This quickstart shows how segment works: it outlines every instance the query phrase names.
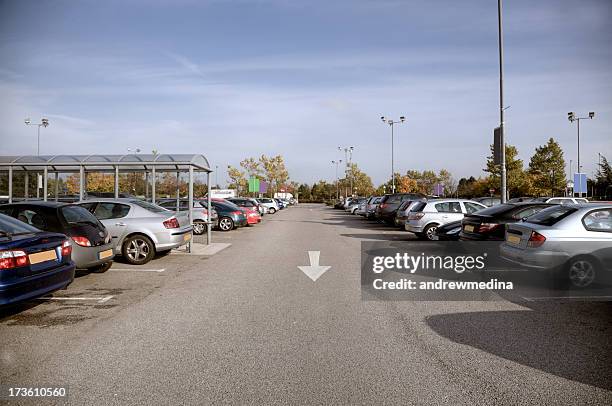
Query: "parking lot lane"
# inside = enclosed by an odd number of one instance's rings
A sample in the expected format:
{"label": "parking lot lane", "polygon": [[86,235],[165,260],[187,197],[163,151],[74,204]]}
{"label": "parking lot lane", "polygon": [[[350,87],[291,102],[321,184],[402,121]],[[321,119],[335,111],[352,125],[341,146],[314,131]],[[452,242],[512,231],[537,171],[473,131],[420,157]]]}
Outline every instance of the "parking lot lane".
{"label": "parking lot lane", "polygon": [[[150,268],[167,268],[167,272],[135,275],[127,272],[111,272],[77,281],[79,292],[90,285],[122,286],[130,291],[115,295],[119,306],[107,317],[52,329],[21,325],[1,326],[0,342],[24,342],[2,347],[0,377],[3,383],[52,382],[70,386],[69,404],[193,404],[225,403],[273,404],[286,403],[393,404],[574,404],[587,398],[594,404],[609,404],[612,399],[606,371],[598,362],[609,362],[604,352],[612,349],[607,338],[611,332],[609,304],[557,304],[529,308],[508,302],[362,302],[360,292],[360,241],[365,240],[412,240],[412,235],[319,205],[302,204],[264,217],[262,224],[225,233],[214,233],[214,241],[233,244],[214,256],[169,255],[150,263]],[[562,354],[562,363],[537,362],[535,351],[521,353],[521,348],[531,345],[524,337],[537,340],[537,334],[521,334],[526,329],[555,338],[550,345],[541,342],[535,347],[547,354]],[[314,282],[296,267],[309,263],[308,251],[320,251],[320,264],[332,267]],[[580,335],[588,335],[587,346],[578,352]],[[590,382],[595,367],[604,376]],[[143,295],[132,301],[132,295]]]}

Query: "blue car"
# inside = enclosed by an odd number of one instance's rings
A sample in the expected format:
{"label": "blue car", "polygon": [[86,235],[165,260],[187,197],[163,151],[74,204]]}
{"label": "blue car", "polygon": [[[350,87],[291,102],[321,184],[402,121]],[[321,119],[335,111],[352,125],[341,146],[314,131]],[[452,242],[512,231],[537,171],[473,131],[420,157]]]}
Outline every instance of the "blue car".
{"label": "blue car", "polygon": [[0,307],[22,301],[39,297],[60,289],[66,288],[74,279],[75,265],[71,258],[72,246],[65,235],[57,233],[45,232],[6,215],[0,214]]}

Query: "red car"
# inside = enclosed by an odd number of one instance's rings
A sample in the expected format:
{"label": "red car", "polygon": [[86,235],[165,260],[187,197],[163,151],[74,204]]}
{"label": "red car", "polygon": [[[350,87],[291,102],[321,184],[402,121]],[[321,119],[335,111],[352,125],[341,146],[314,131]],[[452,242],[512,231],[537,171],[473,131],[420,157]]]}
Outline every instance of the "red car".
{"label": "red car", "polygon": [[244,212],[247,217],[247,221],[249,225],[254,224],[261,222],[261,214],[258,207],[251,199],[239,198],[229,198],[227,200],[235,204]]}

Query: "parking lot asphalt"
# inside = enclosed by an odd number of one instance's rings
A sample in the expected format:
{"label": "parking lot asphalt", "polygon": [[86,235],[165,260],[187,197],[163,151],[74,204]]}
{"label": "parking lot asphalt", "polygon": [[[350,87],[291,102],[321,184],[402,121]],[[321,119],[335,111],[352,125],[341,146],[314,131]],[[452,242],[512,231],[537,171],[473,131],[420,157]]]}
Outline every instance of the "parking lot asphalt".
{"label": "parking lot asphalt", "polygon": [[[302,204],[265,217],[261,224],[227,233],[214,232],[214,241],[232,245],[212,256],[169,254],[138,268],[117,262],[106,274],[81,274],[67,290],[54,293],[52,300],[33,301],[0,313],[0,380],[5,386],[68,386],[67,404],[204,404],[224,402],[246,404],[486,404],[612,404],[612,306],[608,303],[533,302],[527,305],[506,300],[490,302],[402,302],[362,301],[360,289],[360,242],[366,240],[410,241],[413,235],[320,205]],[[315,283],[296,267],[308,265],[308,251],[320,251],[320,265],[331,266]]]}

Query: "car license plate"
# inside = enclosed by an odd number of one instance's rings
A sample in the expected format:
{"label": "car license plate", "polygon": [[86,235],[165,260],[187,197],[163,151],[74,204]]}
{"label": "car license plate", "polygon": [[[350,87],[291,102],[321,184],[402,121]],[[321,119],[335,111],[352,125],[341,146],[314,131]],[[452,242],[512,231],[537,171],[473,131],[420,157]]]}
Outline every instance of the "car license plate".
{"label": "car license plate", "polygon": [[37,253],[31,254],[28,256],[30,264],[36,264],[44,262],[53,260],[57,260],[57,255],[55,250],[47,250],[49,251],[45,251]]}
{"label": "car license plate", "polygon": [[467,232],[473,232],[474,230],[474,226],[472,225],[465,225],[464,227],[464,231]]}
{"label": "car license plate", "polygon": [[103,251],[98,254],[100,260],[103,259],[107,258],[112,256],[113,252],[112,248],[107,250]]}
{"label": "car license plate", "polygon": [[520,243],[521,239],[519,236],[510,234],[507,237],[507,242],[511,243],[512,244],[518,245]]}
{"label": "car license plate", "polygon": [[191,233],[184,234],[184,238],[183,236],[184,242],[190,241],[192,237]]}

